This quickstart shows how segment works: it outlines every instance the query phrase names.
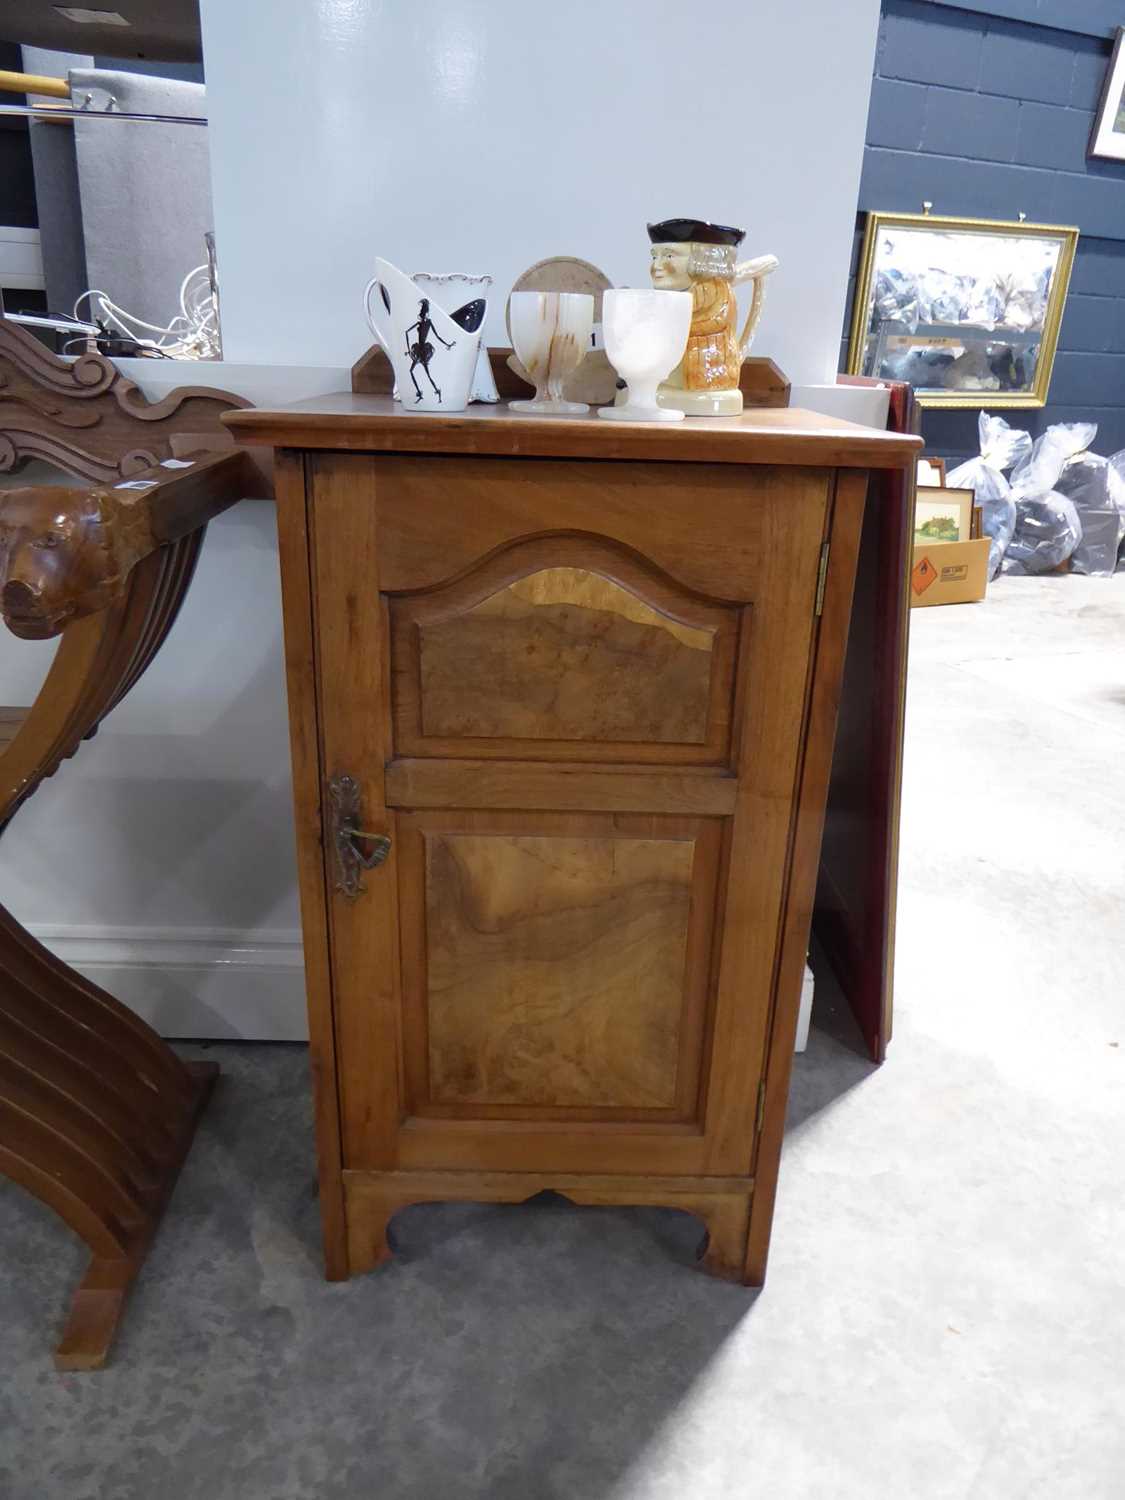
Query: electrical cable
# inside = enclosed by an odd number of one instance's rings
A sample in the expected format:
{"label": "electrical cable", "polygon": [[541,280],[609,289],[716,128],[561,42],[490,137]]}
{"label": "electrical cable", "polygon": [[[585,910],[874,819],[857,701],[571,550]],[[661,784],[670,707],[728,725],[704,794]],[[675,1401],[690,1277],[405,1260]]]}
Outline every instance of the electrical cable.
{"label": "electrical cable", "polygon": [[137,345],[142,354],[179,359],[211,360],[221,358],[221,351],[216,298],[208,265],[204,263],[192,269],[183,279],[179,293],[180,313],[164,326],[142,320],[114,303],[104,291],[94,288],[85,291],[74,302],[74,317],[79,318],[79,306],[89,298],[92,319],[108,331],[112,328]]}

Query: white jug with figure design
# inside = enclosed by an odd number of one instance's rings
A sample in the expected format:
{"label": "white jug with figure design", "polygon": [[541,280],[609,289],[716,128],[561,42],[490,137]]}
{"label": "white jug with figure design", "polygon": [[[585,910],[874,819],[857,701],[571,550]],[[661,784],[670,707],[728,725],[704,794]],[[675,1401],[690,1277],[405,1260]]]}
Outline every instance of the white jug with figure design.
{"label": "white jug with figure design", "polygon": [[369,328],[389,357],[394,371],[396,392],[404,411],[451,412],[464,410],[468,404],[480,346],[481,333],[487,308],[486,298],[476,298],[449,314],[404,272],[382,258],[375,259],[376,273],[365,289],[364,306]]}
{"label": "white jug with figure design", "polygon": [[[421,291],[445,311],[455,316],[459,309],[483,298],[487,301],[489,290],[493,283],[492,275],[461,272],[434,272],[420,271],[411,273],[411,278]],[[499,403],[499,398],[487,349],[482,341],[470,392],[470,402]]]}

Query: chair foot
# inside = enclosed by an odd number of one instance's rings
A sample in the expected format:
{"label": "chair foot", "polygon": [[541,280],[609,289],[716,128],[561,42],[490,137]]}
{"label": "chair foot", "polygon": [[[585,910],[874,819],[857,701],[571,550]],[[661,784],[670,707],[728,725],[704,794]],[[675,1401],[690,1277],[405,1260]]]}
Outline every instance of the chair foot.
{"label": "chair foot", "polygon": [[171,1160],[147,1221],[138,1229],[128,1254],[120,1257],[93,1256],[81,1283],[73,1295],[65,1329],[54,1356],[55,1369],[64,1372],[84,1372],[104,1368],[120,1323],[129,1290],[141,1270],[175,1186],[181,1168],[194,1137],[196,1126],[220,1070],[217,1064],[209,1062],[188,1062],[185,1066],[192,1083],[192,1096],[185,1112],[177,1152]]}

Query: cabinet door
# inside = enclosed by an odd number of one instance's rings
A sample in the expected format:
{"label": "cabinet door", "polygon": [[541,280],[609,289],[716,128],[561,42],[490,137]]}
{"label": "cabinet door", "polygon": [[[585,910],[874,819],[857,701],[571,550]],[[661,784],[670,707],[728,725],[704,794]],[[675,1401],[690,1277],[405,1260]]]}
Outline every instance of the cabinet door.
{"label": "cabinet door", "polygon": [[352,896],[341,891],[334,836],[325,837],[345,1167],[745,1174],[750,1171],[806,713],[819,563],[832,500],[833,474],[819,469],[333,455],[308,461],[322,774],[353,776],[361,791],[355,826],[391,840],[390,854]]}

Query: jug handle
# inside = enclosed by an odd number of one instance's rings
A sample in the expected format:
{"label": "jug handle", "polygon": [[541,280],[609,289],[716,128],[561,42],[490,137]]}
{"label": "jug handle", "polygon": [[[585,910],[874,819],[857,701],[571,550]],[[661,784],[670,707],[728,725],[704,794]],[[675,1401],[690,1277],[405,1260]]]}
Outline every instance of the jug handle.
{"label": "jug handle", "polygon": [[777,256],[766,254],[741,263],[735,267],[735,285],[752,279],[754,284],[750,308],[739,339],[740,353],[744,358],[748,353],[763,310],[766,277],[778,268],[779,262]]}
{"label": "jug handle", "polygon": [[370,300],[372,291],[380,285],[380,278],[376,274],[368,283],[365,289],[363,299],[365,316],[369,329],[379,345],[390,358],[390,351],[387,338],[377,325],[372,315],[371,304]]}

